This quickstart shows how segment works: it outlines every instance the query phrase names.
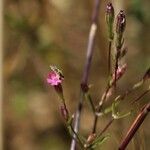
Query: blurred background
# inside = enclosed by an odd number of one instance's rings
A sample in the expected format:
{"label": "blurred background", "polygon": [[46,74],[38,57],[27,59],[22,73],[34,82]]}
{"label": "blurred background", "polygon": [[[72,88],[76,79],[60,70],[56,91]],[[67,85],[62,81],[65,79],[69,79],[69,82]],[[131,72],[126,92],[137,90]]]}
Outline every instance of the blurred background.
{"label": "blurred background", "polygon": [[[80,82],[82,75],[85,59],[85,55],[89,30],[91,22],[91,18],[94,0],[6,0],[4,2],[4,33],[3,66],[4,91],[3,104],[3,126],[4,132],[3,136],[4,144],[4,150],[65,150],[69,149],[71,140],[65,128],[64,123],[59,111],[60,101],[53,88],[47,85],[45,81],[48,71],[50,70],[49,65],[55,65],[62,69],[65,77],[63,84],[64,91],[68,107],[71,113],[75,112],[78,103]],[[122,93],[129,88],[140,79],[150,65],[150,47],[149,43],[150,37],[150,32],[149,28],[150,24],[149,0],[132,0],[128,1],[118,0],[114,0],[113,3],[117,11],[121,8],[125,10],[127,18],[127,23],[125,35],[125,45],[129,48],[125,60],[128,66],[127,71],[123,78],[118,82],[118,93]],[[96,105],[106,86],[107,78],[107,59],[108,43],[105,19],[105,9],[107,1],[101,1],[99,16],[99,28],[97,34],[90,76],[90,84],[93,84],[91,92]],[[124,119],[115,121],[106,133],[110,133],[111,137],[102,147],[102,149],[109,150],[116,150],[118,145],[141,107],[149,101],[150,95],[146,95],[135,107],[132,115]],[[147,117],[143,124],[128,147],[129,150],[148,150],[150,146],[149,141],[150,136],[149,125],[150,117]],[[81,132],[85,137],[90,133],[92,128],[93,116],[88,105],[84,102],[84,106],[81,125]],[[129,111],[129,102],[135,98],[147,88],[149,83],[147,83],[125,100],[122,108],[125,112]],[[108,115],[99,120],[98,130],[100,131],[112,116]]]}

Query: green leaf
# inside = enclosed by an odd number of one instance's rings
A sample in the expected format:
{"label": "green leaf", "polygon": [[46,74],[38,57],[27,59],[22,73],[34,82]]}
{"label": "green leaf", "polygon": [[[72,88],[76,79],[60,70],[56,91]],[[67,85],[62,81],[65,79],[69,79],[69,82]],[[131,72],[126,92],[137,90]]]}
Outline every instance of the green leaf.
{"label": "green leaf", "polygon": [[115,119],[120,119],[126,117],[132,113],[130,112],[128,112],[124,114],[120,114],[117,110],[117,106],[115,102],[112,104],[112,117]]}
{"label": "green leaf", "polygon": [[95,148],[98,146],[102,145],[110,136],[111,135],[107,135],[103,137],[102,136],[98,136],[93,142],[90,147],[94,149]]}

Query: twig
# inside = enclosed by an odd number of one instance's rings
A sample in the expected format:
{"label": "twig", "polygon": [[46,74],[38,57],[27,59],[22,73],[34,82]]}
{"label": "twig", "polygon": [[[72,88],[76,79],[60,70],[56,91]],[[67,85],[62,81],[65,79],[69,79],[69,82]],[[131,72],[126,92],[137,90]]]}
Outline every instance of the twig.
{"label": "twig", "polygon": [[[150,89],[147,89],[146,91],[142,93],[139,97],[134,100],[131,104],[132,105],[143,97],[149,92],[150,92]],[[102,135],[112,123],[114,120],[114,118],[112,118],[101,132],[100,135]],[[135,90],[129,90],[127,91],[126,92],[126,93],[120,97],[120,100],[122,100],[129,94]],[[96,129],[98,118],[98,114],[95,118],[94,126],[93,129],[93,133],[97,132],[96,131]]]}
{"label": "twig", "polygon": [[[85,86],[87,86],[88,81],[89,73],[90,68],[93,54],[94,43],[97,29],[97,24],[98,16],[99,12],[100,0],[95,0],[95,4],[92,20],[92,24],[90,30],[88,41],[87,50],[86,60],[85,64],[84,71],[82,79],[82,83],[81,84]],[[80,93],[80,98],[78,107],[76,112],[74,124],[74,130],[77,134],[78,133],[80,120],[81,113],[82,109],[82,105],[84,96],[84,92],[82,88],[80,90],[81,95]],[[76,146],[76,136],[74,133],[73,137],[75,137],[72,140],[70,150],[75,150]]]}
{"label": "twig", "polygon": [[142,86],[144,82],[141,80],[135,84],[129,89],[127,89],[125,93],[116,97],[115,100],[115,101],[122,100],[123,100],[129,95],[136,90]]}
{"label": "twig", "polygon": [[114,120],[114,118],[111,118],[111,119],[106,125],[102,131],[100,132],[99,136],[101,136],[109,127],[113,122]]}
{"label": "twig", "polygon": [[116,90],[116,86],[117,76],[118,64],[119,54],[119,50],[117,50],[117,52],[115,60],[115,77],[114,86]]}
{"label": "twig", "polygon": [[108,58],[108,75],[110,76],[112,74],[111,69],[111,49],[112,41],[109,41],[109,45]]}
{"label": "twig", "polygon": [[131,104],[133,104],[140,100],[140,99],[150,92],[150,89],[147,89],[147,90],[143,92],[140,96],[133,101],[132,102]]}
{"label": "twig", "polygon": [[142,124],[148,114],[150,110],[150,103],[149,103],[145,105],[139,113],[138,115],[132,124],[128,131],[126,135],[123,139],[118,149],[121,150],[125,150],[125,149],[131,140],[138,129]]}
{"label": "twig", "polygon": [[108,85],[108,87],[107,87],[105,92],[102,96],[101,101],[100,100],[99,104],[97,108],[97,112],[95,114],[94,122],[92,132],[93,133],[97,132],[96,131],[98,119],[98,115],[97,115],[101,110],[103,104],[107,97],[107,95],[112,86]]}
{"label": "twig", "polygon": [[89,103],[94,114],[95,114],[95,108],[91,95],[89,93],[85,93],[87,94],[85,95]]}
{"label": "twig", "polygon": [[[74,130],[73,126],[71,124],[70,127],[74,135],[75,133],[76,137],[75,141],[76,140],[77,141],[78,139],[78,141],[82,148],[83,146],[84,148],[82,141],[81,141],[79,136]],[[74,138],[73,136],[72,138]]]}
{"label": "twig", "polygon": [[[95,113],[95,117],[93,127],[92,133],[95,133],[96,131],[98,119],[98,115],[96,114],[99,114],[101,110],[102,106],[105,101],[107,97],[107,95],[109,91],[114,85],[114,83],[110,85],[108,83],[108,85],[105,92],[102,97],[100,102],[99,103],[98,107],[97,108],[97,112]],[[115,101],[121,101],[125,99],[126,97],[127,96],[133,92],[135,90],[140,87],[143,83],[144,82],[140,81],[138,82],[135,84],[134,84],[132,88],[127,90],[125,93],[116,97]]]}

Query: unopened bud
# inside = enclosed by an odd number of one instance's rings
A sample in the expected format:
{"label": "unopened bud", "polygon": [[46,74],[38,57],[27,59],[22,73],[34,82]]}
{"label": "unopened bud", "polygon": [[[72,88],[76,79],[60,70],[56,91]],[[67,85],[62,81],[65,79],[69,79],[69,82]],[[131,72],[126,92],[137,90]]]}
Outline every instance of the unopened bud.
{"label": "unopened bud", "polygon": [[126,25],[126,18],[123,10],[121,10],[117,16],[116,31],[117,38],[116,45],[117,49],[120,49],[122,46],[122,38]]}
{"label": "unopened bud", "polygon": [[146,80],[150,78],[150,67],[146,72],[143,77],[143,80]]}
{"label": "unopened bud", "polygon": [[91,144],[95,139],[96,137],[96,135],[97,134],[93,133],[89,135],[87,139],[86,144],[84,146],[86,149],[90,143]]}
{"label": "unopened bud", "polygon": [[114,16],[114,9],[112,3],[108,3],[106,7],[106,16],[105,17],[108,28],[109,38],[111,40],[113,40],[114,34],[113,35],[113,30]]}
{"label": "unopened bud", "polygon": [[[116,76],[116,80],[119,80],[124,74],[127,68],[127,65],[125,63],[123,66],[119,66],[117,70]],[[114,73],[112,78],[113,78],[111,82],[112,85],[115,81],[115,73]]]}
{"label": "unopened bud", "polygon": [[119,34],[123,34],[124,31],[126,26],[126,18],[123,10],[121,10],[117,16],[117,20],[116,29],[116,33]]}
{"label": "unopened bud", "polygon": [[64,118],[67,122],[69,118],[69,114],[67,109],[65,105],[62,105],[60,108],[61,114],[63,118]]}
{"label": "unopened bud", "polygon": [[126,48],[125,46],[124,49],[123,47],[121,51],[120,58],[121,58],[125,56],[128,50],[127,46]]}
{"label": "unopened bud", "polygon": [[93,133],[89,135],[87,139],[87,143],[89,143],[93,142],[96,136],[96,135],[97,134]]}

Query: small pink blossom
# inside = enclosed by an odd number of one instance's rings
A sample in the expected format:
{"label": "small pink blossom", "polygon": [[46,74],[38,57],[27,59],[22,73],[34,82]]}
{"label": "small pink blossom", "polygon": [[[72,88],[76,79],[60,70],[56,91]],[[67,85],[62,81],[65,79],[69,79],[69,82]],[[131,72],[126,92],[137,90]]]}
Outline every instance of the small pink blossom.
{"label": "small pink blossom", "polygon": [[62,84],[62,80],[59,74],[53,71],[52,71],[48,73],[47,79],[47,83],[53,86],[56,86],[60,84],[61,82]]}

